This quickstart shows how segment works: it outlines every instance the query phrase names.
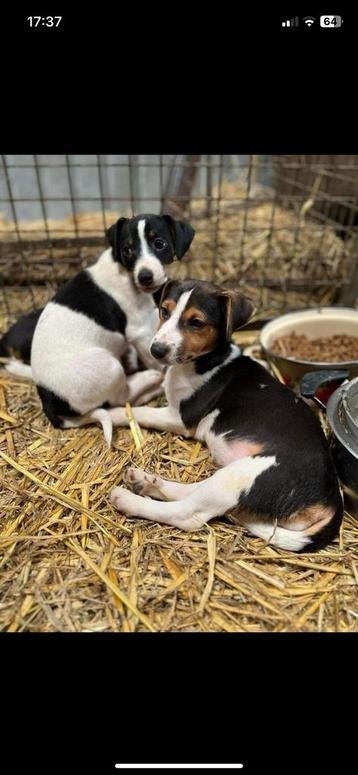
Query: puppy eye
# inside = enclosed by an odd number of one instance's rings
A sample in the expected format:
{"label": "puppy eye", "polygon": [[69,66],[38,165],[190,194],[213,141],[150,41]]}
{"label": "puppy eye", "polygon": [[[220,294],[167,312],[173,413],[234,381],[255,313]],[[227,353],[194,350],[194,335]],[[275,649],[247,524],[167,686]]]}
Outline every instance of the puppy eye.
{"label": "puppy eye", "polygon": [[132,252],[132,250],[130,246],[126,245],[123,248],[123,252],[124,256],[129,257],[131,256]]}
{"label": "puppy eye", "polygon": [[189,322],[189,325],[191,328],[198,329],[202,328],[205,324],[201,319],[196,318],[192,318]]}
{"label": "puppy eye", "polygon": [[163,250],[167,245],[167,243],[165,241],[160,238],[155,238],[153,244],[156,250]]}
{"label": "puppy eye", "polygon": [[168,309],[164,307],[162,307],[161,310],[161,317],[165,320],[169,319],[170,315]]}

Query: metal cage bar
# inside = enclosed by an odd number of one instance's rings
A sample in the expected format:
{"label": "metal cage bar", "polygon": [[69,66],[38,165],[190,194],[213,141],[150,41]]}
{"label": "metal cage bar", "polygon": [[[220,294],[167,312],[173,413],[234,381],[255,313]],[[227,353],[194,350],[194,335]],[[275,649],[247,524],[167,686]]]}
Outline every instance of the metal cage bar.
{"label": "metal cage bar", "polygon": [[[356,285],[358,294],[358,156],[265,156],[157,156],[129,155],[125,157],[78,156],[42,157],[3,157],[0,193],[0,308],[7,317],[15,314],[8,289],[22,289],[29,299],[28,306],[34,309],[38,295],[51,294],[53,287],[76,273],[82,265],[95,259],[104,243],[105,230],[109,227],[108,214],[114,201],[119,214],[137,214],[144,202],[158,212],[170,212],[173,216],[192,221],[197,235],[188,258],[180,262],[187,275],[206,272],[206,279],[219,281],[226,262],[229,267],[227,283],[253,288],[263,311],[273,305],[282,311],[295,306],[294,291],[301,288],[300,305],[317,305],[331,287],[331,299],[353,299]],[[310,260],[301,258],[303,240],[307,233],[314,234],[314,252],[316,263],[307,269]],[[37,206],[42,214],[43,229],[36,231],[29,215]],[[334,254],[328,274],[324,275],[318,259],[325,261],[327,250]],[[94,171],[86,177],[93,182],[84,190],[80,177],[86,168]],[[24,175],[35,175],[36,186],[24,185]],[[66,182],[51,190],[51,179]],[[63,213],[63,217],[49,218],[50,211]]]}

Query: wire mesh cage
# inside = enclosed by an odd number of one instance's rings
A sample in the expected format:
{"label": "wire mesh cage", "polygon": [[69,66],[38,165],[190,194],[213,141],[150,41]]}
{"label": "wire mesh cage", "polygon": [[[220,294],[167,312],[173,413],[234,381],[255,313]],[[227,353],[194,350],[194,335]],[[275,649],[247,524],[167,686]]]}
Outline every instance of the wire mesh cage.
{"label": "wire mesh cage", "polygon": [[83,267],[93,262],[105,245],[105,230],[121,215],[165,212],[193,224],[196,234],[190,253],[170,268],[170,276],[208,279],[229,287],[239,286],[254,300],[262,314],[274,314],[291,309],[335,303],[355,304],[358,293],[357,255],[358,249],[358,156],[235,156],[221,155],[83,156],[20,156],[2,155],[0,177],[0,322],[2,331],[22,313],[43,305],[60,285]]}
{"label": "wire mesh cage", "polygon": [[[347,512],[337,541],[327,550],[301,555],[302,560],[265,544],[232,521],[215,519],[212,528],[192,533],[149,520],[127,519],[110,502],[111,487],[127,485],[124,474],[130,465],[184,485],[201,482],[217,470],[204,443],[176,433],[145,429],[141,444],[136,426],[117,428],[110,450],[99,426],[57,428],[49,423],[33,381],[2,371],[0,390],[0,479],[1,540],[0,545],[0,631],[85,632],[185,631],[214,632],[356,631],[357,520]],[[171,276],[208,278],[229,287],[238,286],[252,298],[263,319],[291,309],[330,304],[356,304],[358,297],[357,234],[358,156],[63,156],[5,156],[0,161],[0,333],[22,314],[41,307],[65,281],[96,260],[106,243],[104,231],[122,215],[164,212],[191,223],[197,232],[187,256],[167,267]],[[252,330],[237,332],[240,347],[257,347],[256,320]]]}

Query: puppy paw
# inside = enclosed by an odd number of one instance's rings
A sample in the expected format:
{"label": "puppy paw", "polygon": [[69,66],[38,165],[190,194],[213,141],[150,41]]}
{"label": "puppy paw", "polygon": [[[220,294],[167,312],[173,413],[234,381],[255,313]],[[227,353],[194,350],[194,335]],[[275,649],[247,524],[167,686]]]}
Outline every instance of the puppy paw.
{"label": "puppy paw", "polygon": [[156,485],[159,484],[159,478],[140,469],[128,468],[124,475],[124,481],[134,493],[144,496],[145,495],[152,495],[157,493],[157,489]]}
{"label": "puppy paw", "polygon": [[111,503],[116,509],[122,513],[131,513],[131,503],[132,493],[123,487],[114,487],[111,492],[109,499]]}

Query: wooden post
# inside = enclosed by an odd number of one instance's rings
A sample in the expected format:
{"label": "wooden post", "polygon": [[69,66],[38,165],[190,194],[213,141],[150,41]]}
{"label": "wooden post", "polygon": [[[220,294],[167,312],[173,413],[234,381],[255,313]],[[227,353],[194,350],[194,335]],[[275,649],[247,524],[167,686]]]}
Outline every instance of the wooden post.
{"label": "wooden post", "polygon": [[172,165],[169,171],[168,179],[164,189],[162,212],[177,217],[186,217],[188,213],[191,197],[197,174],[198,164],[201,158],[199,155],[176,155]]}

